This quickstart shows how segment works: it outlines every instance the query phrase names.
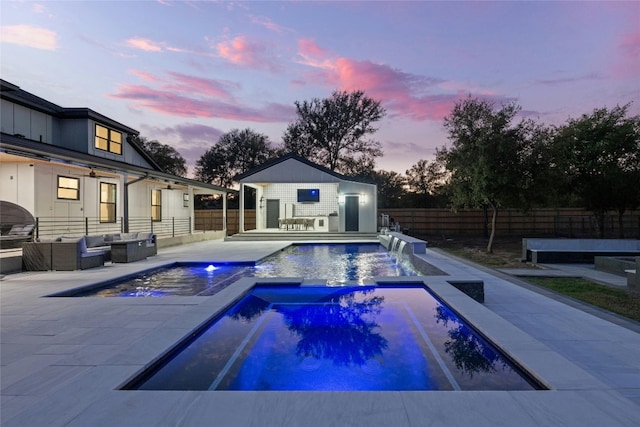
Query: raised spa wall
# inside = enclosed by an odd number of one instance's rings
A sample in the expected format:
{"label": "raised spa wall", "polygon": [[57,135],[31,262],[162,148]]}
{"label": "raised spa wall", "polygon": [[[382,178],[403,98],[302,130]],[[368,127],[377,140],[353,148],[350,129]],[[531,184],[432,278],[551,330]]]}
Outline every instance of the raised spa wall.
{"label": "raised spa wall", "polygon": [[[395,253],[408,258],[415,269],[421,274],[427,276],[447,276],[448,274],[429,263],[425,260],[427,242],[398,232],[389,232],[387,233],[378,235],[379,242],[390,252]],[[484,303],[484,284],[483,280],[477,279],[465,279],[452,278],[448,283],[480,303]]]}

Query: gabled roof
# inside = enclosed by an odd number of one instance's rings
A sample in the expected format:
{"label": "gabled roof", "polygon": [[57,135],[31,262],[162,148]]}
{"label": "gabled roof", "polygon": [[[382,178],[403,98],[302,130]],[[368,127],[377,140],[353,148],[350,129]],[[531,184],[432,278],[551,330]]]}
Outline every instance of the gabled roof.
{"label": "gabled roof", "polygon": [[[343,181],[364,182],[358,179],[340,174],[327,168],[312,162],[300,156],[293,153],[290,153],[280,157],[272,159],[255,168],[243,173],[239,174],[234,177],[234,181],[240,181],[265,170],[291,159],[298,161],[319,171],[333,176]],[[294,176],[291,181],[295,181]]]}
{"label": "gabled roof", "polygon": [[22,89],[18,86],[7,81],[0,79],[0,98],[6,99],[10,101],[28,108],[48,114],[61,119],[90,119],[124,132],[131,135],[139,135],[138,131],[99,113],[89,108],[73,108],[63,107],[39,97]]}
{"label": "gabled roof", "polygon": [[0,98],[6,99],[17,104],[48,114],[60,119],[89,119],[97,122],[103,125],[125,132],[129,135],[127,141],[135,151],[157,171],[163,171],[156,161],[138,144],[129,136],[139,135],[138,131],[127,126],[88,108],[69,108],[63,107],[39,97],[22,89],[18,86],[0,78]]}

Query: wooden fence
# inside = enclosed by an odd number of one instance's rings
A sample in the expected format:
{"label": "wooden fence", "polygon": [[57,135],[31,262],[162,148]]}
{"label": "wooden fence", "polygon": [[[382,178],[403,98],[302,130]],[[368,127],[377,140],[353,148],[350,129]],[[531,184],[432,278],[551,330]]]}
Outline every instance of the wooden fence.
{"label": "wooden fence", "polygon": [[[580,209],[535,209],[526,213],[511,209],[499,211],[496,227],[497,234],[501,236],[531,236],[582,237],[598,237],[598,229],[594,216],[590,212]],[[418,236],[441,235],[458,235],[483,236],[491,218],[491,210],[486,213],[482,210],[468,210],[453,212],[447,209],[379,209],[378,213],[388,215],[410,234]],[[625,238],[640,238],[640,211],[628,211],[623,218],[623,230]],[[620,237],[617,212],[611,212],[606,216],[605,227],[605,237],[616,238]]]}
{"label": "wooden fence", "polygon": [[[580,209],[535,209],[525,213],[512,209],[499,211],[496,233],[501,236],[520,236],[593,237],[598,237],[598,229],[594,217],[590,212]],[[491,220],[491,211],[487,212],[486,218],[483,210],[465,210],[456,212],[446,209],[378,209],[378,215],[387,214],[397,222],[410,234],[417,236],[440,235],[444,236],[455,235],[484,236],[485,226]],[[197,210],[195,214],[194,230],[221,230],[223,222],[222,210]],[[623,222],[624,238],[640,238],[640,210],[626,212]],[[617,213],[611,212],[606,216],[605,227],[605,238],[619,238],[619,232]],[[228,210],[227,227],[228,236],[238,232],[239,216],[238,210]],[[255,229],[256,225],[255,210],[245,210],[245,230]]]}
{"label": "wooden fence", "polygon": [[[205,231],[212,230],[223,230],[223,210],[196,210],[194,213],[194,230],[201,230]],[[232,235],[238,233],[239,229],[239,210],[228,210],[227,215],[227,234]],[[256,225],[256,215],[255,210],[245,210],[245,219],[244,217],[245,230],[255,229]]]}

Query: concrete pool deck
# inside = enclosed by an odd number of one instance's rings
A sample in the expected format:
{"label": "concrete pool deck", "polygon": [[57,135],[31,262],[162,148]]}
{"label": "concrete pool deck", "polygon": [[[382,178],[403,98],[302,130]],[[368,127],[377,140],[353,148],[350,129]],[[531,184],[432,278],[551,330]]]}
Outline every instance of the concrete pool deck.
{"label": "concrete pool deck", "polygon": [[[567,304],[560,298],[528,289],[526,283],[505,273],[475,266],[428,248],[423,258],[451,276],[424,277],[425,282],[470,321],[553,388],[548,391],[418,392],[234,392],[120,391],[119,387],[241,292],[252,283],[245,279],[211,297],[180,297],[132,299],[112,298],[42,298],[50,294],[179,261],[255,261],[287,246],[290,242],[233,242],[211,241],[163,249],[155,257],[129,264],[114,264],[90,270],[71,272],[36,272],[7,275],[0,283],[1,371],[0,425],[7,426],[153,426],[171,425],[192,426],[310,426],[347,425],[380,426],[447,425],[493,426],[497,425],[640,426],[640,335],[637,323],[627,322],[575,303]],[[485,285],[485,305],[480,305],[445,282],[450,277],[482,279]]]}

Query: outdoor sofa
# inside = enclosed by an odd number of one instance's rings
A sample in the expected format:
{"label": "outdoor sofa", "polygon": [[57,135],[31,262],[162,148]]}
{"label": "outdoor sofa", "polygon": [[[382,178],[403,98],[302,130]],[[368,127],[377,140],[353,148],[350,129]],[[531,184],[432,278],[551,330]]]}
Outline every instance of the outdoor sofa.
{"label": "outdoor sofa", "polygon": [[59,271],[80,270],[101,266],[107,261],[111,261],[111,241],[139,241],[144,249],[144,257],[157,254],[156,234],[143,232],[133,233],[121,233],[93,236],[71,237],[61,237],[50,239],[41,239],[23,244],[23,270],[32,271],[61,270]]}

